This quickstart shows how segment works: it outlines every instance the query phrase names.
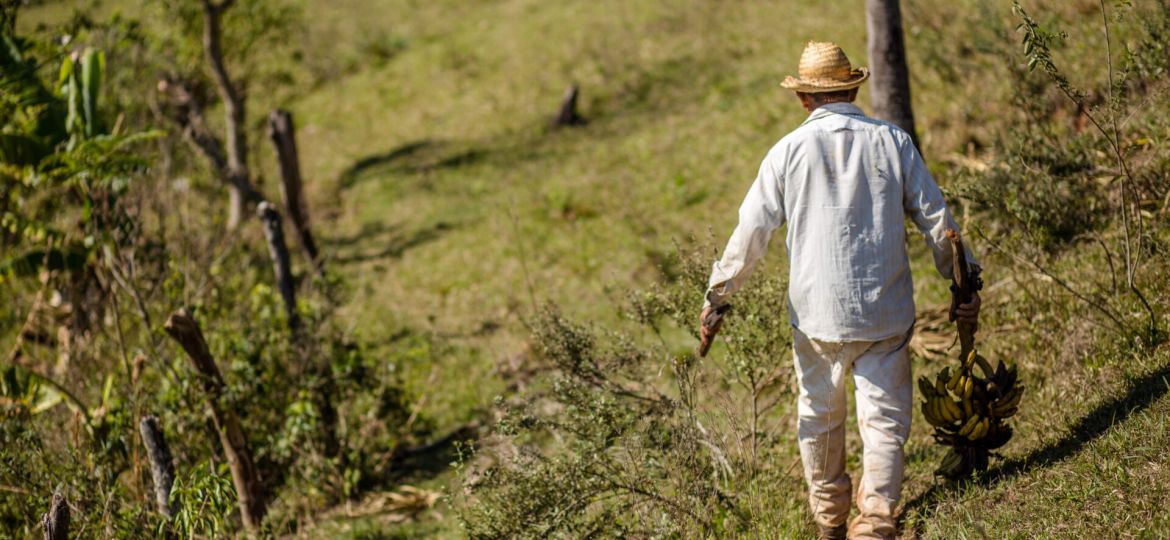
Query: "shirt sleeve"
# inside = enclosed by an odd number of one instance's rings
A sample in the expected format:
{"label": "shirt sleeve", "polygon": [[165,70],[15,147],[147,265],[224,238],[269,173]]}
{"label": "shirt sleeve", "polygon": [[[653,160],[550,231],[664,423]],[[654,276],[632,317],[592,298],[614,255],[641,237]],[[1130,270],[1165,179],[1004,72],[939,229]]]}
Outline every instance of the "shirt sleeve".
{"label": "shirt sleeve", "polygon": [[783,180],[777,171],[770,154],[762,163],[758,174],[739,210],[739,222],[731,236],[720,260],[714,264],[705,296],[704,306],[718,306],[726,303],[731,295],[742,287],[753,271],[757,263],[765,254],[769,240],[775,230],[784,224],[786,219],[782,188]]}
{"label": "shirt sleeve", "polygon": [[[946,229],[960,230],[947,207],[943,194],[927,168],[919,152],[907,137],[901,148],[904,177],[904,209],[924,236],[927,244],[933,253],[936,270],[946,279],[952,279],[952,250],[950,241],[946,237]],[[963,242],[968,263],[978,268],[979,264],[970,248],[969,243]]]}

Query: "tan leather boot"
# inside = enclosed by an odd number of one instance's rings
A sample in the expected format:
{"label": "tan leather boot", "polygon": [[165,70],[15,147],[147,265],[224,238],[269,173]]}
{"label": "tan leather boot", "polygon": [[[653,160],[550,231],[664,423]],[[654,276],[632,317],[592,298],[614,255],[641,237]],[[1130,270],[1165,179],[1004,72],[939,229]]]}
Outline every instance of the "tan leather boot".
{"label": "tan leather boot", "polygon": [[818,525],[818,540],[846,540],[847,536],[847,524],[844,523],[835,527],[827,527],[823,525]]}

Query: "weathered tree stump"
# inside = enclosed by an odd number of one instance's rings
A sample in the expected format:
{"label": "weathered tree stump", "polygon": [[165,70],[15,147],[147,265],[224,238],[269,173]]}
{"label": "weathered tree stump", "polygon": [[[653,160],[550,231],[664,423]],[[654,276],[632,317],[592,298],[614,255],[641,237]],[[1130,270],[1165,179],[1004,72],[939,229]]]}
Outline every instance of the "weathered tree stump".
{"label": "weathered tree stump", "polygon": [[257,213],[262,223],[271,258],[277,287],[285,304],[288,323],[291,329],[296,330],[300,328],[300,321],[297,313],[295,285],[292,276],[289,255],[283,232],[281,215],[271,203],[265,201],[258,206]]}
{"label": "weathered tree stump", "polygon": [[286,211],[297,232],[301,248],[308,262],[318,274],[322,271],[322,263],[319,258],[319,253],[309,226],[309,218],[304,194],[295,135],[295,129],[291,113],[276,108],[268,116],[267,133],[275,148],[281,177],[281,193]]}
{"label": "weathered tree stump", "polygon": [[225,456],[231,471],[243,522],[246,529],[252,532],[258,531],[267,509],[251,452],[238,419],[234,412],[222,405],[221,398],[226,390],[226,386],[213,358],[198,324],[184,307],[171,314],[164,326],[166,331],[184,350],[201,377],[214,424],[218,433]]}
{"label": "weathered tree stump", "polygon": [[158,418],[154,416],[148,416],[141,419],[139,425],[140,433],[151,467],[151,475],[154,487],[156,505],[159,513],[169,520],[174,516],[174,510],[169,502],[170,494],[174,480],[174,473],[172,457],[167,444]]}
{"label": "weathered tree stump", "polygon": [[579,86],[573,83],[566,91],[562,99],[558,113],[554,119],[553,124],[556,127],[563,127],[579,125],[585,123],[584,118],[580,116],[577,110],[577,106],[579,94]]}
{"label": "weathered tree stump", "polygon": [[69,507],[66,500],[62,494],[58,493],[54,493],[49,512],[43,515],[41,521],[44,533],[43,540],[67,540],[70,517]]}

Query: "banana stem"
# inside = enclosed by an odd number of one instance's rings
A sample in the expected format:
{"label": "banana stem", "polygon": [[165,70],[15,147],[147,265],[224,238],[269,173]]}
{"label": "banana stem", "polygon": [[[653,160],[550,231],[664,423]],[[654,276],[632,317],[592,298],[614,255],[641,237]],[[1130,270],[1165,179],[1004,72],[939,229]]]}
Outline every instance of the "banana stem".
{"label": "banana stem", "polygon": [[960,346],[961,350],[960,354],[960,358],[965,360],[974,348],[974,325],[970,323],[961,322],[957,323],[958,329]]}

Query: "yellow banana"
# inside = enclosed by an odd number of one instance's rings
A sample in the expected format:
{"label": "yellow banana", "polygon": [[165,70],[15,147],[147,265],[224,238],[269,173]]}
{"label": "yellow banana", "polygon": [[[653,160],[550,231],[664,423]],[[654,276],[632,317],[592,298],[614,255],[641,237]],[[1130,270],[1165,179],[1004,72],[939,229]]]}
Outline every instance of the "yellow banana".
{"label": "yellow banana", "polygon": [[967,437],[971,434],[975,427],[980,422],[980,418],[977,416],[971,416],[964,424],[960,430],[959,433],[960,436]]}
{"label": "yellow banana", "polygon": [[973,433],[969,438],[974,441],[982,438],[988,433],[990,426],[990,419],[984,417],[976,427]]}
{"label": "yellow banana", "polygon": [[929,402],[923,402],[921,405],[921,410],[925,419],[933,426],[938,427],[945,425],[945,423],[940,420],[932,415],[931,410],[929,406]]}
{"label": "yellow banana", "polygon": [[959,420],[963,417],[961,408],[949,397],[943,397],[942,399],[944,406],[948,413],[948,419],[952,422]]}
{"label": "yellow banana", "polygon": [[943,380],[941,376],[940,378],[936,379],[934,388],[935,394],[945,396],[947,391],[945,382]]}
{"label": "yellow banana", "polygon": [[964,400],[970,398],[973,392],[974,386],[974,381],[972,377],[968,376],[964,378],[963,396]]}
{"label": "yellow banana", "polygon": [[982,418],[980,421],[976,422],[971,431],[971,432],[966,435],[966,438],[970,441],[976,441],[980,436],[980,432],[983,426]]}
{"label": "yellow banana", "polygon": [[932,401],[932,405],[934,408],[939,419],[947,423],[951,422],[948,412],[942,402],[942,398],[936,396]]}
{"label": "yellow banana", "polygon": [[946,384],[946,387],[948,390],[955,391],[959,380],[962,374],[962,369],[958,370],[955,370],[953,374],[950,375]]}

